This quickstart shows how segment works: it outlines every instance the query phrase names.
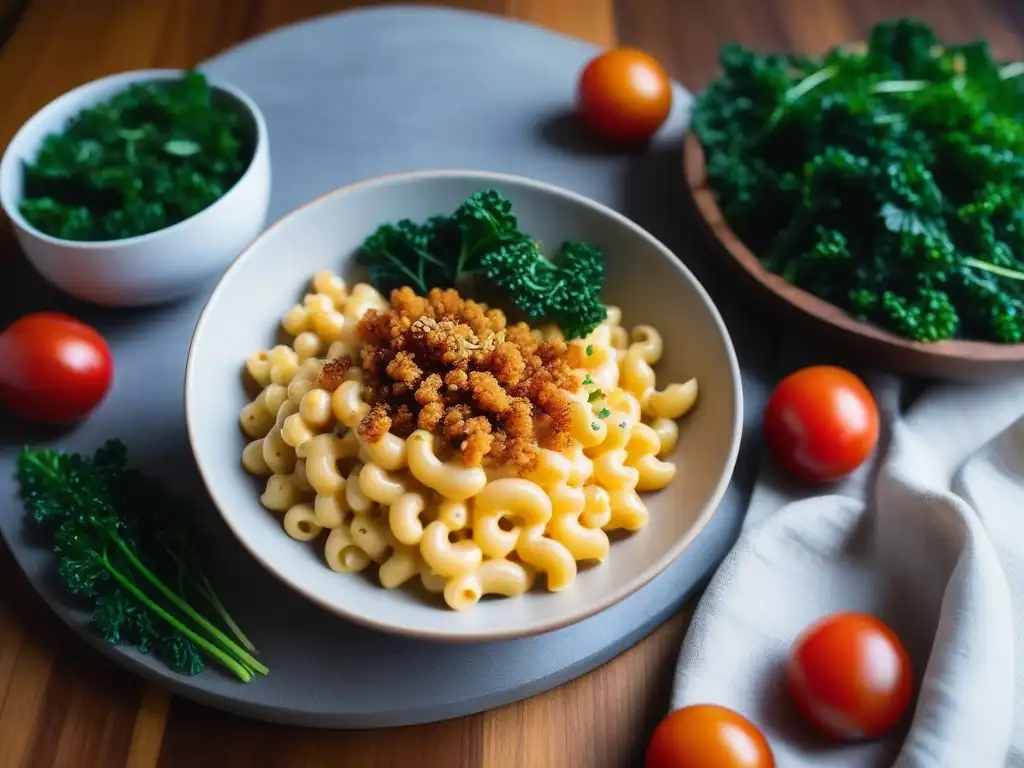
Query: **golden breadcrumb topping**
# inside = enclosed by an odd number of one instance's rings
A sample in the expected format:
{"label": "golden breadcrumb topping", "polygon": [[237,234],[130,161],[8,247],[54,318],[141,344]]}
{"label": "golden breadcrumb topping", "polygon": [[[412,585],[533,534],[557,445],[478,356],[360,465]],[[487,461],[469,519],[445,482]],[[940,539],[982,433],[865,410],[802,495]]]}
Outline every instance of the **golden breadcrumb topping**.
{"label": "golden breadcrumb topping", "polygon": [[[373,444],[390,431],[404,438],[419,428],[436,434],[460,454],[465,466],[513,464],[525,469],[534,461],[538,447],[562,450],[569,446],[571,399],[566,390],[575,391],[580,383],[569,359],[569,346],[562,340],[539,341],[524,322],[508,325],[504,314],[461,297],[457,291],[434,289],[424,298],[406,287],[391,292],[389,310],[369,310],[357,324],[356,335],[361,346],[359,354],[370,410],[358,428],[361,439]],[[328,376],[346,374],[340,361],[331,361],[324,368],[339,364]]]}
{"label": "golden breadcrumb topping", "polygon": [[352,359],[346,355],[329,360],[322,365],[318,378],[318,385],[322,388],[333,391],[339,387],[352,364]]}

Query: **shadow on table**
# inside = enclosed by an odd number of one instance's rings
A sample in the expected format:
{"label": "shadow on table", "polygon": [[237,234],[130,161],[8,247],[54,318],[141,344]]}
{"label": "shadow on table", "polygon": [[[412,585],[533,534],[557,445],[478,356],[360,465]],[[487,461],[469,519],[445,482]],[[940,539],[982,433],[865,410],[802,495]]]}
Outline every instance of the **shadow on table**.
{"label": "shadow on table", "polygon": [[537,125],[537,132],[541,140],[571,154],[599,157],[620,157],[624,154],[642,156],[649,150],[649,142],[639,142],[633,145],[624,147],[602,139],[587,131],[582,125],[576,113],[572,111],[556,111],[542,118]]}
{"label": "shadow on table", "polygon": [[13,237],[1,236],[0,243],[4,250],[4,257],[0,262],[0,327],[4,327],[19,317],[30,312],[57,311],[76,317],[88,317],[90,322],[100,328],[111,326],[116,321],[119,327],[142,324],[153,311],[148,309],[105,308],[75,299],[47,283],[23,256]]}

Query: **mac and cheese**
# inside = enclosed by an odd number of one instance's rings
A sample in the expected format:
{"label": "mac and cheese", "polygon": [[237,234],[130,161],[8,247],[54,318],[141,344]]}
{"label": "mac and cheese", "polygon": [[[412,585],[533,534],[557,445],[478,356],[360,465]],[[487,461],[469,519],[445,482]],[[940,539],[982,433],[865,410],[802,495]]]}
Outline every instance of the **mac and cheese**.
{"label": "mac and cheese", "polygon": [[419,298],[406,288],[386,299],[366,283],[350,287],[337,275],[323,270],[312,279],[312,292],[283,315],[281,326],[294,342],[253,353],[244,366],[260,392],[240,413],[240,426],[249,441],[240,454],[244,469],[266,480],[260,502],[281,516],[284,531],[298,542],[320,541],[328,567],[346,574],[376,566],[380,585],[390,590],[415,580],[454,610],[468,609],[486,595],[518,596],[542,578],[549,591],[565,590],[576,580],[578,562],[603,562],[610,554],[609,531],[635,531],[646,525],[649,512],[640,494],[665,488],[675,477],[676,467],[668,458],[679,440],[678,420],[694,407],[699,389],[694,379],[657,388],[654,367],[663,354],[663,339],[655,328],[640,324],[627,333],[618,307],[608,307],[607,320],[584,339],[566,342],[557,328],[531,330],[522,324],[507,325],[503,314],[445,290]]}

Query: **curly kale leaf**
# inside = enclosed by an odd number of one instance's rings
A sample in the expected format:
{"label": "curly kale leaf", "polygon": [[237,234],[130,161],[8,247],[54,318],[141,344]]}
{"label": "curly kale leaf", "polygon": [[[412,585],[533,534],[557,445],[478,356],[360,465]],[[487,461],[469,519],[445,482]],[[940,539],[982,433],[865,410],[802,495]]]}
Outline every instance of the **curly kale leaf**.
{"label": "curly kale leaf", "polygon": [[[267,668],[250,653],[252,646],[227,615],[198,565],[181,518],[180,504],[153,480],[127,465],[127,450],[120,441],[109,441],[91,457],[54,451],[22,449],[17,458],[17,474],[28,523],[51,538],[59,575],[67,590],[91,608],[93,627],[110,643],[130,643],[145,653],[152,648],[174,669],[191,675],[202,669],[204,652],[247,682],[256,673],[266,674]],[[235,642],[187,602],[186,584],[209,602],[239,642]]]}
{"label": "curly kale leaf", "polygon": [[519,229],[517,219],[512,210],[512,203],[496,189],[487,189],[475,194],[460,205],[449,219],[458,227],[460,236],[458,255],[455,265],[454,275],[456,284],[464,274],[476,271],[479,266],[479,260],[487,253],[506,244],[528,239]]}
{"label": "curly kale leaf", "polygon": [[959,325],[959,317],[947,293],[935,290],[921,289],[913,297],[902,297],[890,291],[883,292],[878,316],[886,318],[890,326],[908,336],[912,335],[919,340],[932,342],[950,338],[956,333]]}
{"label": "curly kale leaf", "polygon": [[604,256],[600,249],[586,243],[566,241],[552,260],[545,258],[533,242],[525,240],[487,253],[481,261],[481,267],[488,280],[507,295],[515,305],[531,319],[550,319],[557,323],[567,338],[581,338],[606,319],[606,308],[600,298],[600,291],[604,281]]}
{"label": "curly kale leaf", "polygon": [[53,236],[80,241],[110,240],[136,236],[168,227],[201,211],[223,196],[241,177],[248,165],[254,148],[242,115],[217,103],[203,73],[190,72],[180,79],[134,84],[109,99],[83,110],[60,132],[46,136],[34,160],[24,167],[24,196],[18,207],[24,217],[37,228]]}
{"label": "curly kale leaf", "polygon": [[721,51],[722,74],[697,98],[692,127],[705,149],[709,182],[730,225],[769,269],[858,317],[910,338],[932,342],[955,336],[1007,343],[1020,342],[1024,301],[1024,63],[998,63],[983,40],[962,45],[943,44],[926,24],[911,18],[877,24],[863,49],[837,48],[820,57],[778,57],[727,44]]}
{"label": "curly kale leaf", "polygon": [[151,611],[133,599],[132,595],[120,588],[115,587],[98,597],[92,617],[92,624],[96,631],[107,643],[132,645],[142,653],[154,652],[168,667],[181,674],[194,676],[204,669],[203,657],[194,642],[180,633],[166,630],[164,626],[155,622]]}
{"label": "curly kale leaf", "polygon": [[371,268],[371,282],[380,290],[386,292],[407,285],[424,295],[433,287],[446,288],[454,287],[476,271],[480,257],[489,250],[524,239],[509,201],[498,190],[488,189],[475,194],[465,201],[449,216],[434,216],[420,224],[407,219],[382,225],[363,242],[358,260]]}
{"label": "curly kale leaf", "polygon": [[933,30],[926,24],[914,19],[902,18],[877,24],[871,31],[868,37],[866,54],[871,63],[873,69],[885,75],[888,79],[901,80],[934,79],[943,75],[941,59],[934,54],[941,45]]}
{"label": "curly kale leaf", "polygon": [[423,294],[431,285],[448,285],[453,279],[449,269],[450,265],[435,256],[432,252],[435,230],[430,221],[422,226],[409,220],[402,220],[396,223],[382,225],[363,242],[359,261],[370,266],[372,284],[385,293],[408,284]]}
{"label": "curly kale leaf", "polygon": [[422,224],[406,221],[382,225],[364,242],[359,255],[359,261],[370,268],[372,284],[384,293],[406,285],[423,295],[433,288],[471,287],[472,277],[484,291],[493,292],[529,319],[556,322],[569,338],[585,336],[605,319],[606,311],[600,295],[604,284],[605,256],[599,248],[582,242],[566,242],[551,259],[544,256],[532,238],[520,229],[510,201],[496,189],[485,189],[473,195],[448,216],[435,216]]}

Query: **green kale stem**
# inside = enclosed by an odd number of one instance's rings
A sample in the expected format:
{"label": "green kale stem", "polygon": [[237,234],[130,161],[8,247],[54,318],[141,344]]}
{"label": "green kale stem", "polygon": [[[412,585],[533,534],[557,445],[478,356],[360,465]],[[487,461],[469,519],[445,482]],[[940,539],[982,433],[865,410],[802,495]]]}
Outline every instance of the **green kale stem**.
{"label": "green kale stem", "polygon": [[254,671],[264,675],[268,674],[268,668],[199,613],[177,594],[167,586],[136,557],[134,553],[124,540],[111,530],[108,534],[113,542],[121,551],[130,564],[173,604],[208,632],[243,663]]}
{"label": "green kale stem", "polygon": [[251,642],[233,619],[217,596],[213,588],[201,567],[198,563],[187,564],[174,552],[168,550],[168,555],[175,561],[181,572],[201,595],[206,599],[219,617],[224,622],[240,644],[251,653],[258,653],[255,645]]}
{"label": "green kale stem", "polygon": [[466,265],[469,261],[486,241],[480,239],[472,248],[468,248],[465,243],[462,244],[459,256],[457,260],[453,280],[457,282],[464,273]]}
{"label": "green kale stem", "polygon": [[[488,238],[480,238],[469,248],[464,241],[461,246],[459,256],[456,262],[455,273],[452,280],[458,282],[463,276],[467,276],[473,274],[473,270],[466,270],[467,264],[483,250],[486,250],[484,246],[490,246],[494,243]],[[497,232],[497,228],[492,224],[492,234]]]}
{"label": "green kale stem", "polygon": [[1003,267],[996,265],[971,257],[965,257],[963,260],[965,265],[979,269],[1010,279],[1024,281],[1024,272]]}
{"label": "green kale stem", "polygon": [[565,280],[561,277],[556,283],[549,285],[545,285],[536,282],[531,278],[536,276],[537,268],[542,266],[546,272],[555,272],[559,269],[558,265],[544,255],[537,246],[536,251],[537,260],[533,263],[528,271],[524,272],[522,277],[523,283],[535,291],[540,292],[552,293],[564,284]]}
{"label": "green kale stem", "polygon": [[155,613],[203,650],[232,671],[244,682],[249,682],[252,678],[252,674],[249,668],[211,643],[172,615],[142,592],[132,581],[113,566],[105,554],[98,555],[104,567],[120,585]]}
{"label": "green kale stem", "polygon": [[[210,652],[219,660],[223,662],[227,659],[231,662],[228,666],[237,673],[236,667],[242,668],[248,674],[242,679],[246,681],[251,679],[250,670],[265,675],[269,672],[268,668],[201,615],[165,584],[141,562],[125,541],[113,530],[103,527],[103,532],[122,552],[130,564],[169,600],[208,632],[236,657],[237,661],[196,634],[139,591],[132,581],[123,574],[116,572],[104,557],[104,564],[126,588],[161,616],[199,645]],[[56,480],[56,478],[47,466],[33,457],[29,457],[38,470]]]}
{"label": "green kale stem", "polygon": [[934,83],[924,80],[891,80],[889,81],[884,81],[874,84],[871,89],[873,93],[912,93],[924,90]]}
{"label": "green kale stem", "polygon": [[1021,61],[1008,64],[1002,67],[999,74],[1001,79],[1006,80],[1024,75],[1024,61]]}
{"label": "green kale stem", "polygon": [[[247,637],[230,615],[215,593],[211,589],[204,589],[197,587],[210,603],[216,613],[225,623],[241,645],[248,651],[253,654],[257,653],[256,647]],[[209,587],[209,584],[203,575],[203,580]]]}
{"label": "green kale stem", "polygon": [[827,66],[812,73],[788,89],[780,102],[773,110],[764,126],[743,143],[742,150],[747,151],[755,147],[773,131],[785,116],[786,110],[807,93],[838,74],[838,69],[833,66]]}
{"label": "green kale stem", "polygon": [[426,293],[425,278],[423,273],[424,267],[422,258],[419,262],[418,274],[414,273],[405,266],[402,262],[387,251],[382,249],[382,253],[387,257],[389,261],[408,277],[414,283],[421,289],[421,293]]}
{"label": "green kale stem", "polygon": [[[829,65],[813,72],[789,88],[785,93],[780,104],[775,107],[762,130],[757,133],[747,144],[747,149],[756,145],[775,129],[785,115],[786,110],[808,93],[837,76],[840,71],[836,65]],[[875,83],[870,90],[876,94],[914,93],[922,91],[936,84],[927,80],[891,80]],[[999,72],[1000,78],[1005,80],[1024,75],[1024,62],[1015,62],[1003,66]]]}
{"label": "green kale stem", "polygon": [[812,73],[786,91],[784,98],[784,104],[789,105],[796,101],[815,88],[833,78],[839,73],[839,69],[835,66],[827,66]]}
{"label": "green kale stem", "polygon": [[[787,90],[783,100],[783,106],[789,106],[811,91],[839,74],[839,67],[831,65],[815,71]],[[873,93],[894,93],[915,92],[923,90],[933,84],[926,80],[890,80],[874,84],[871,89]]]}

